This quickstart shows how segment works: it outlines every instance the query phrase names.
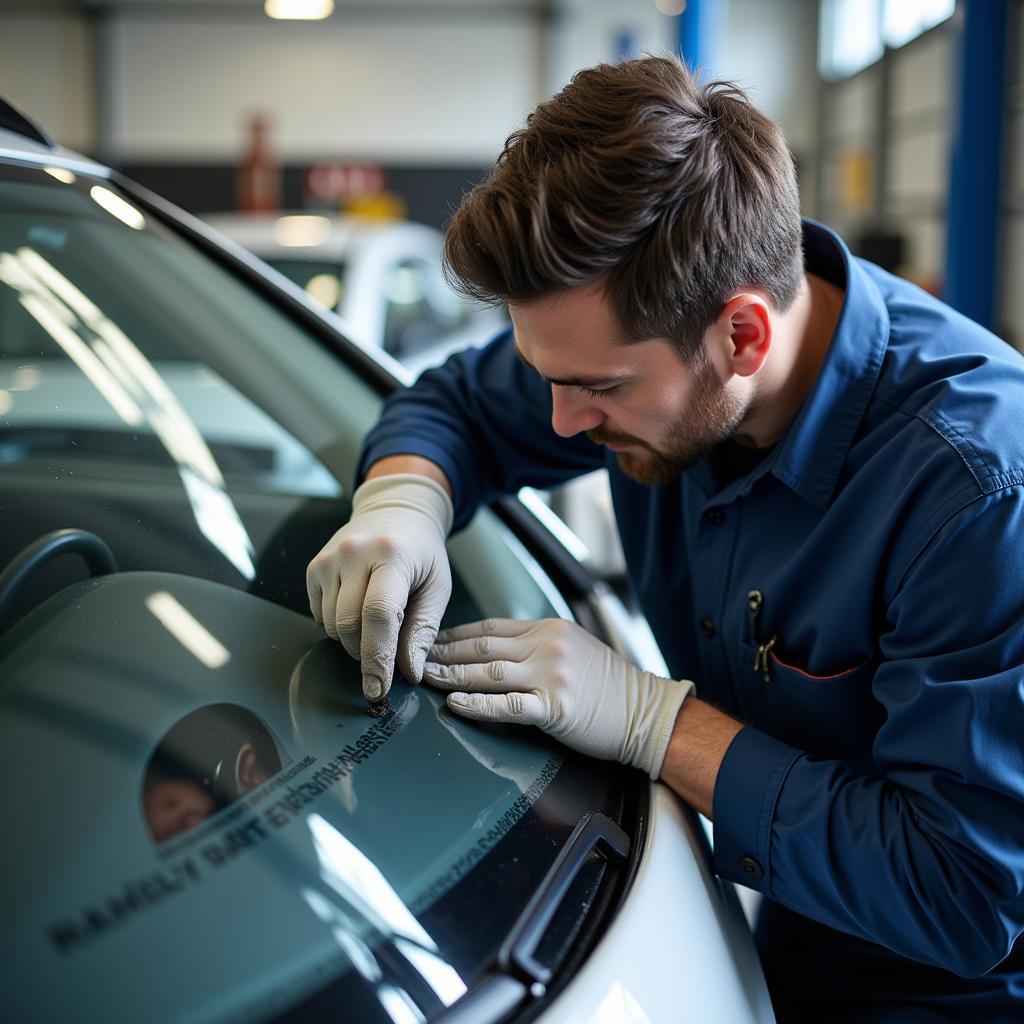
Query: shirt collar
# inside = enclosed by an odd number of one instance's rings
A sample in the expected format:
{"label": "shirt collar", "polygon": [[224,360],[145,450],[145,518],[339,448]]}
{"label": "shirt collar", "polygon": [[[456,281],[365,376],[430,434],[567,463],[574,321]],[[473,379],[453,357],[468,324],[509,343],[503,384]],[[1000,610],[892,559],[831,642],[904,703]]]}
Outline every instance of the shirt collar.
{"label": "shirt collar", "polygon": [[837,326],[815,383],[777,447],[777,456],[771,459],[771,473],[817,508],[825,508],[830,501],[847,454],[872,395],[887,346],[890,325],[887,308],[879,290],[863,266],[855,260],[842,240],[833,231],[811,220],[804,220],[805,269],[845,287],[845,296]]}

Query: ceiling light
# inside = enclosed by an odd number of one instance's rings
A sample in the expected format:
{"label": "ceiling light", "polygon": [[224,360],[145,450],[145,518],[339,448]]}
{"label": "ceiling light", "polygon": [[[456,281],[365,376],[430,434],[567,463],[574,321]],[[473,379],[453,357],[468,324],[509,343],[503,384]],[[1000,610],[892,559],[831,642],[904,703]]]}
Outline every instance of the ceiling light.
{"label": "ceiling light", "polygon": [[265,0],[265,13],[272,18],[282,20],[321,20],[330,16],[334,9],[334,0]]}

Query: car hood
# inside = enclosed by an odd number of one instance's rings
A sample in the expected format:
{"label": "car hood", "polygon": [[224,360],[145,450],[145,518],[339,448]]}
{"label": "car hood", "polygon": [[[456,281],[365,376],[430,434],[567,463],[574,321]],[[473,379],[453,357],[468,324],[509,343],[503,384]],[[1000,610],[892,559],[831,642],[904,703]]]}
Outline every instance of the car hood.
{"label": "car hood", "polygon": [[[4,1019],[110,1018],[168,1020],[266,1017],[343,970],[377,981],[395,959],[445,1006],[459,997],[467,986],[419,918],[542,794],[562,763],[554,745],[534,729],[508,734],[456,720],[433,691],[396,681],[386,717],[369,717],[356,663],[311,620],[246,593],[186,576],[143,572],[102,577],[64,589],[0,638],[0,795],[6,838],[0,857],[5,891],[2,1012]],[[187,826],[178,823],[157,836],[148,800],[169,780],[201,801]],[[239,783],[247,757],[258,768]]]}

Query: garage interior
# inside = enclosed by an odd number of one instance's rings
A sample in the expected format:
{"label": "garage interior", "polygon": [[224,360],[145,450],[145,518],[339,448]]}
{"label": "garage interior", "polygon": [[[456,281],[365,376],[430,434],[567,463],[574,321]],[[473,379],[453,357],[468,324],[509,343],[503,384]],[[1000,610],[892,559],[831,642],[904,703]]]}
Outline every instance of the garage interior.
{"label": "garage interior", "polygon": [[[461,197],[488,175],[507,138],[536,106],[560,91],[580,68],[649,55],[678,55],[708,78],[734,81],[783,131],[797,167],[802,215],[835,229],[853,253],[909,280],[1024,353],[1024,0],[0,0],[0,96],[66,149],[111,168],[249,250],[320,305],[341,315],[360,345],[381,349],[383,366],[403,385],[451,351],[480,344],[508,324],[503,312],[428,307],[427,296],[441,281],[431,262]],[[521,501],[618,604],[607,616],[625,615],[637,657],[668,672],[629,582],[604,471],[550,490],[523,489]],[[388,300],[376,310],[341,305],[355,286],[330,267],[346,252],[390,244],[401,254],[376,285],[368,268],[360,287]],[[749,924],[756,922],[760,895],[738,885],[735,891]],[[626,1000],[593,1021],[644,1020]],[[473,533],[462,541],[464,563],[484,562],[482,541]],[[390,1006],[395,1021],[428,1019]],[[712,822],[700,816],[705,838],[713,843]],[[334,499],[345,490],[331,483],[323,493]],[[304,610],[298,583],[291,610]],[[705,617],[700,624],[711,639],[716,626]],[[507,514],[496,531],[515,526]]]}

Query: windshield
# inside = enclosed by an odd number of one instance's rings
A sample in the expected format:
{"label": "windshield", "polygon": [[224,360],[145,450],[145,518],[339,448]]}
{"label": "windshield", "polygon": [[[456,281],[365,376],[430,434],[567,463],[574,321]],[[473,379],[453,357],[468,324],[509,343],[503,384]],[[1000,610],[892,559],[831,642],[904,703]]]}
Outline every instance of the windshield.
{"label": "windshield", "polygon": [[[110,184],[80,178],[64,185],[39,169],[6,167],[0,177],[0,479],[7,517],[0,545],[0,565],[47,530],[75,526],[95,532],[112,546],[121,570],[144,569],[179,572],[247,590],[306,613],[304,570],[309,560],[348,517],[348,491],[363,437],[380,413],[381,397],[286,316],[254,291],[133,205]],[[468,614],[496,604],[523,618],[561,612],[504,542],[496,559],[512,576],[495,588],[489,571],[460,574]],[[452,542],[455,565],[478,557],[479,539],[472,530]],[[54,585],[49,580],[18,602],[21,609],[33,607]],[[73,565],[61,578],[80,578]]]}
{"label": "windshield", "polygon": [[[359,701],[358,666],[309,619],[304,566],[349,515],[349,489],[362,438],[379,414],[381,396],[285,313],[104,180],[0,164],[0,570],[41,535],[68,527],[91,531],[110,545],[121,574],[87,582],[75,557],[50,562],[18,591],[0,627],[0,795],[18,842],[4,844],[2,870],[15,902],[5,910],[5,948],[18,947],[20,986],[7,992],[9,1016],[64,1017],[117,996],[127,1017],[258,1020],[301,1005],[314,1015],[330,1005],[355,1006],[358,1020],[425,1019],[489,971],[501,943],[584,812],[622,816],[622,772],[563,752],[534,731],[489,729],[453,719],[437,694],[398,681],[391,716],[374,724]],[[558,593],[514,537],[486,510],[449,543],[454,585],[445,625],[487,616],[534,618],[570,614]],[[260,829],[260,856],[243,856]]]}

